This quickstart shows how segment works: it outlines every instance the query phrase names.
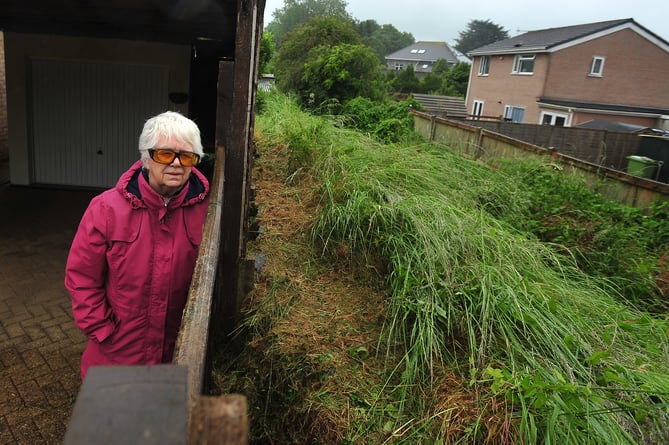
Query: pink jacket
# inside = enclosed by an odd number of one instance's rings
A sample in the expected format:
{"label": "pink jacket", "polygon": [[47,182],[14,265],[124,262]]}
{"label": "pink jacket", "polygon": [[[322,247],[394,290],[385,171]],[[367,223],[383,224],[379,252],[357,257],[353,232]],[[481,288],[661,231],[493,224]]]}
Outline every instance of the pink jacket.
{"label": "pink jacket", "polygon": [[70,249],[65,272],[65,285],[71,295],[74,322],[87,336],[89,340],[81,361],[81,374],[83,379],[89,367],[96,365],[122,365],[167,363],[171,360],[202,236],[202,231],[207,211],[209,185],[205,176],[194,168],[185,187],[165,207],[161,196],[153,190],[142,172],[142,161],[138,161],[121,176],[115,188],[106,191],[92,199],[82,218]]}

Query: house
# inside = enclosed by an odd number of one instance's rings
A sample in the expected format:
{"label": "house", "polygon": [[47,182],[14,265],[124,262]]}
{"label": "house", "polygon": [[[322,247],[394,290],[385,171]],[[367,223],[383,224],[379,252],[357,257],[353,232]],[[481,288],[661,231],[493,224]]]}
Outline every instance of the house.
{"label": "house", "polygon": [[397,71],[405,69],[411,64],[417,77],[421,77],[431,72],[437,61],[441,59],[446,60],[450,68],[460,61],[460,59],[455,51],[445,42],[440,42],[420,41],[399,50],[385,57],[387,69]]}
{"label": "house", "polygon": [[258,90],[268,92],[272,91],[275,87],[275,74],[261,74],[258,80]]}
{"label": "house", "polygon": [[669,88],[667,84],[669,69],[669,43],[630,18],[532,31],[478,48],[467,53],[473,60],[466,102],[470,114],[482,118],[492,117],[516,122],[565,126],[573,126],[595,119],[607,119],[650,128],[666,128],[669,123]]}

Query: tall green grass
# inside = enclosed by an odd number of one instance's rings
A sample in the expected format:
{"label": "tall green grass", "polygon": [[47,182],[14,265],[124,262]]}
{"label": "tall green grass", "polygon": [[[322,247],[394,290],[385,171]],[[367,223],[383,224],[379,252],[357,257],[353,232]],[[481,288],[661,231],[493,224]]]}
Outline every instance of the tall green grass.
{"label": "tall green grass", "polygon": [[446,440],[455,443],[501,442],[524,443],[662,443],[668,440],[669,358],[667,321],[621,303],[622,297],[612,285],[584,274],[568,256],[557,254],[556,249],[504,222],[516,214],[521,218],[528,200],[522,180],[426,144],[418,146],[381,145],[316,117],[304,114],[289,100],[279,96],[267,101],[265,114],[259,118],[265,136],[292,151],[294,160],[287,175],[310,174],[320,183],[321,212],[312,232],[315,245],[325,257],[344,243],[365,268],[382,263],[389,290],[388,309],[391,315],[379,350],[404,357],[398,376],[403,416],[397,418],[398,428],[410,417],[428,418],[434,423],[403,434],[408,442],[429,442],[425,431],[443,430],[436,437],[448,437],[439,418],[427,416],[433,401],[423,399],[445,367],[455,370],[468,380],[483,413],[490,404],[505,405],[505,437],[490,435],[496,427],[478,418],[458,437]]}

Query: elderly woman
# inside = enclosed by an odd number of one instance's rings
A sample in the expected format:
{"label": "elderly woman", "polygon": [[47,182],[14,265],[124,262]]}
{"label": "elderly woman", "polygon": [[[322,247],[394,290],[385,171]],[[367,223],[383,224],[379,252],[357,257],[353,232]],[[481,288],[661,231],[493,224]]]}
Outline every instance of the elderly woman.
{"label": "elderly woman", "polygon": [[140,159],[120,177],[115,187],[93,198],[82,218],[70,249],[65,272],[65,285],[71,296],[74,321],[89,339],[81,361],[82,380],[90,366],[157,364],[171,361],[202,234],[207,209],[209,185],[204,175],[195,168],[203,154],[199,129],[193,121],[175,112],[166,112],[147,120],[139,139]]}

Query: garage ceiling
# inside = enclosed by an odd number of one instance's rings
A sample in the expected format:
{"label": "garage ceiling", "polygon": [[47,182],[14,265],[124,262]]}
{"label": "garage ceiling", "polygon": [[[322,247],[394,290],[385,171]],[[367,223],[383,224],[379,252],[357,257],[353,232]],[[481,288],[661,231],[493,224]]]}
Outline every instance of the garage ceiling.
{"label": "garage ceiling", "polygon": [[3,0],[0,4],[0,29],[5,31],[67,35],[152,41],[182,44],[192,44],[198,41],[214,41],[222,57],[233,57],[236,30],[237,0]]}

